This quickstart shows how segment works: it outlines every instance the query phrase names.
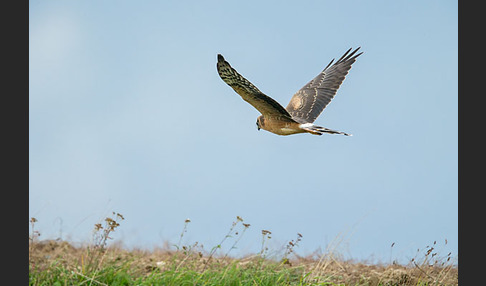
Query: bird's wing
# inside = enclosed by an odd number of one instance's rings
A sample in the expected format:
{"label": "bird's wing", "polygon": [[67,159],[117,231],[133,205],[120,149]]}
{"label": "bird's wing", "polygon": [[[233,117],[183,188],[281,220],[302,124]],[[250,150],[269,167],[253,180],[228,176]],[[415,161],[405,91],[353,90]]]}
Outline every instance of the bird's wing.
{"label": "bird's wing", "polygon": [[222,80],[235,90],[242,98],[258,110],[262,115],[279,116],[291,119],[291,116],[285,108],[276,101],[263,93],[255,86],[241,75],[226,61],[222,55],[218,54],[217,70]]}
{"label": "bird's wing", "polygon": [[338,61],[333,64],[334,58],[323,71],[303,87],[295,93],[286,108],[293,118],[300,122],[306,122],[310,123],[314,122],[324,109],[334,97],[337,91],[351,68],[351,66],[362,53],[356,54],[360,47],[351,52],[350,48]]}

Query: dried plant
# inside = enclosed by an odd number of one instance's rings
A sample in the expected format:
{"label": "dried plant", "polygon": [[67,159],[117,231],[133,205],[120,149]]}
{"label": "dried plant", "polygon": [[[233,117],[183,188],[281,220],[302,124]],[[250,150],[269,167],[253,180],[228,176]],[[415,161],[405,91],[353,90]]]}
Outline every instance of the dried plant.
{"label": "dried plant", "polygon": [[242,238],[245,232],[250,226],[250,224],[244,223],[243,224],[243,219],[240,218],[242,223],[243,227],[241,234],[237,231],[235,231],[234,235],[239,237],[234,241],[234,243],[233,244],[227,252],[224,257],[225,258],[228,256],[230,251],[237,248],[235,247]]}
{"label": "dried plant", "polygon": [[30,222],[31,228],[31,232],[29,236],[29,262],[33,261],[32,260],[31,257],[32,259],[33,250],[38,237],[41,235],[39,231],[35,230],[35,224],[38,220],[34,217],[32,217],[29,222]]}
{"label": "dried plant", "polygon": [[181,232],[178,244],[175,246],[177,249],[178,251],[181,247],[181,243],[184,235],[187,231],[187,228],[188,224],[192,221],[188,218],[187,218],[184,223],[184,226],[182,232]]}
{"label": "dried plant", "polygon": [[[426,245],[425,250],[417,249],[416,255],[411,259],[410,264],[418,270],[417,277],[418,275],[418,279],[422,279],[430,281],[435,284],[441,284],[451,270],[454,266],[455,260],[451,255],[453,254],[450,252],[445,256],[441,256],[440,252],[437,248],[437,241],[434,241],[432,245]],[[447,239],[445,239],[445,245],[447,245]]]}
{"label": "dried plant", "polygon": [[241,223],[243,223],[243,219],[239,216],[237,216],[236,219],[236,221],[232,222],[232,224],[228,232],[223,238],[220,243],[212,248],[206,261],[206,263],[203,269],[203,271],[206,269],[210,262],[212,258],[218,249],[221,249],[222,245],[228,238],[233,237],[237,231],[235,231],[235,229],[241,221]]}
{"label": "dried plant", "polygon": [[284,256],[281,261],[282,264],[288,264],[286,265],[292,266],[292,265],[289,260],[289,258],[288,258],[291,253],[293,253],[293,249],[296,247],[297,247],[303,236],[299,233],[297,233],[297,238],[294,240],[289,241],[286,246],[286,250]]}
{"label": "dried plant", "polygon": [[113,238],[109,236],[120,226],[119,221],[124,220],[124,217],[120,213],[112,212],[112,217],[106,217],[102,223],[97,223],[94,225],[93,236],[93,244],[87,247],[86,251],[86,255],[81,257],[81,274],[88,273],[92,272],[96,274],[100,267],[104,259],[107,249],[107,241]]}
{"label": "dried plant", "polygon": [[260,257],[263,259],[265,259],[268,253],[268,248],[266,245],[269,239],[271,239],[271,231],[267,230],[262,230],[262,240],[260,253]]}

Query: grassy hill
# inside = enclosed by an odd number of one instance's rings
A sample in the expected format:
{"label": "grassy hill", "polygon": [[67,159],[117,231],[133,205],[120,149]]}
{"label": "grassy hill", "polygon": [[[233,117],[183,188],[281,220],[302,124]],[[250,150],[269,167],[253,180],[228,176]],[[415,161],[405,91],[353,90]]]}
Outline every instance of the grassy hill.
{"label": "grassy hill", "polygon": [[29,285],[458,285],[458,268],[450,254],[442,256],[434,250],[435,243],[420,252],[406,265],[389,264],[383,265],[373,265],[341,259],[339,254],[329,251],[321,254],[317,257],[302,257],[294,253],[293,249],[300,243],[301,234],[297,235],[296,239],[289,242],[278,259],[268,255],[268,249],[264,242],[270,238],[271,232],[262,229],[262,249],[259,253],[240,258],[231,257],[228,252],[224,254],[220,253],[221,245],[230,242],[227,238],[233,237],[231,249],[235,247],[245,230],[251,226],[238,216],[227,234],[218,245],[207,251],[196,242],[192,245],[179,245],[149,251],[137,249],[128,250],[115,243],[108,246],[110,235],[120,226],[123,216],[113,212],[113,217],[105,219],[104,224],[95,224],[93,242],[83,245],[75,245],[67,241],[39,240],[39,234],[35,229],[36,218],[31,219],[31,231],[29,243]]}

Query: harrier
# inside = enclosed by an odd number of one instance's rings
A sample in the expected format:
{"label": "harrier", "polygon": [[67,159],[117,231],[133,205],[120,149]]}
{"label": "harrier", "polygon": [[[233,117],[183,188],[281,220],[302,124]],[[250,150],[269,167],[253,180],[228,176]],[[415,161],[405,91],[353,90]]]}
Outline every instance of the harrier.
{"label": "harrier", "polygon": [[323,133],[351,135],[345,132],[337,131],[312,124],[334,97],[338,89],[344,80],[356,58],[363,53],[355,53],[360,49],[359,47],[353,51],[349,50],[337,61],[333,65],[334,59],[330,62],[326,68],[313,79],[294,94],[286,108],[285,108],[276,101],[263,93],[255,86],[237,72],[224,58],[221,54],[218,54],[217,70],[221,78],[245,100],[261,113],[256,122],[258,130],[263,129],[279,135],[288,135],[302,133],[310,133],[316,135],[322,135]]}

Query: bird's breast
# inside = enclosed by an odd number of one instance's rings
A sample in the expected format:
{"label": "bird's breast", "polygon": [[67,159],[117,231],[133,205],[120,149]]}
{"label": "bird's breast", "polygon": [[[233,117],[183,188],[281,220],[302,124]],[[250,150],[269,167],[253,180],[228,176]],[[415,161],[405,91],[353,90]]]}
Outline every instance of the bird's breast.
{"label": "bird's breast", "polygon": [[290,122],[277,117],[269,117],[265,116],[264,124],[262,127],[263,129],[278,135],[288,135],[306,132],[300,128],[298,123],[294,122]]}

